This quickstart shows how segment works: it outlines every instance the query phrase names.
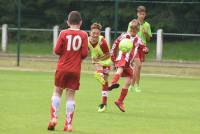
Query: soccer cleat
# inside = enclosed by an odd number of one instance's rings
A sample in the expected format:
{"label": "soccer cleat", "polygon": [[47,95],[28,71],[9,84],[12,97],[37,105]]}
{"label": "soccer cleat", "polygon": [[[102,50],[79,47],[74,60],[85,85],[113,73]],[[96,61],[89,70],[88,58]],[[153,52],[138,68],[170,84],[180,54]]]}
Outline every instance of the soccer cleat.
{"label": "soccer cleat", "polygon": [[100,104],[98,107],[98,112],[105,112],[106,110],[106,104]]}
{"label": "soccer cleat", "polygon": [[104,81],[103,74],[102,73],[98,73],[96,71],[94,76],[103,86],[105,83],[105,79]]}
{"label": "soccer cleat", "polygon": [[116,106],[123,112],[125,112],[125,108],[123,103],[118,101],[115,101]]}
{"label": "soccer cleat", "polygon": [[108,90],[111,91],[114,89],[119,87],[121,85],[117,83],[115,83],[108,87]]}
{"label": "soccer cleat", "polygon": [[128,89],[128,91],[133,91],[133,86],[131,84]]}
{"label": "soccer cleat", "polygon": [[137,84],[134,89],[135,89],[136,92],[141,92],[141,90],[139,86]]}
{"label": "soccer cleat", "polygon": [[57,120],[55,118],[51,119],[51,120],[48,124],[48,128],[47,129],[51,131],[55,130],[55,126],[57,125]]}
{"label": "soccer cleat", "polygon": [[68,132],[72,132],[72,125],[66,125],[65,124],[64,131]]}

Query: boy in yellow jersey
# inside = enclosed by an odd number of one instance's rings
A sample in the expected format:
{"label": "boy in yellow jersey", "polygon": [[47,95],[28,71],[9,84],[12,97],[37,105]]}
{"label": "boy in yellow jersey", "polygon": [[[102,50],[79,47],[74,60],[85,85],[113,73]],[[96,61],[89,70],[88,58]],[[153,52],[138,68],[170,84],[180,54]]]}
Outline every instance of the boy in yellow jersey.
{"label": "boy in yellow jersey", "polygon": [[101,28],[102,28],[101,24],[97,23],[93,23],[91,26],[91,30],[90,33],[88,46],[91,53],[92,62],[94,65],[96,70],[95,73],[95,78],[99,81],[102,86],[102,101],[100,105],[99,104],[98,112],[104,112],[106,109],[108,93],[108,77],[111,65],[111,60],[109,52],[110,50],[109,46],[107,42],[103,36],[101,36]]}
{"label": "boy in yellow jersey", "polygon": [[[152,37],[152,35],[150,25],[149,23],[145,21],[146,13],[146,8],[143,6],[138,6],[137,11],[137,17],[138,17],[137,19],[139,23],[139,30],[137,34],[142,40],[144,44],[148,44],[146,43],[149,42],[151,37]],[[142,64],[143,61],[144,63],[145,55],[144,51],[149,51],[147,50],[142,50],[145,48],[139,48],[138,53],[138,54],[134,60],[135,68],[134,67],[135,73],[135,74],[133,78],[132,84],[129,88],[129,90],[133,90],[132,89],[135,83],[135,91],[137,92],[141,92],[141,89],[139,87],[140,75]],[[129,22],[128,31],[130,30],[130,24]],[[148,49],[146,46],[145,49]]]}

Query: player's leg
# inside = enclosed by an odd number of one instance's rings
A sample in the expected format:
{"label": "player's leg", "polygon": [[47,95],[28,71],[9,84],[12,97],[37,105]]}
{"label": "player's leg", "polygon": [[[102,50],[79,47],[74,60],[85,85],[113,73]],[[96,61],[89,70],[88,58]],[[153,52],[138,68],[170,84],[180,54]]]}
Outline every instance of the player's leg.
{"label": "player's leg", "polygon": [[78,73],[72,72],[74,73],[71,72],[67,73],[65,78],[66,80],[66,82],[65,87],[67,88],[66,93],[66,117],[65,122],[64,131],[68,131],[68,132],[72,131],[72,122],[75,109],[75,94],[76,90],[80,89],[79,88],[80,82],[80,74]]}
{"label": "player's leg", "polygon": [[112,79],[112,83],[111,86],[109,86],[108,90],[110,91],[115,88],[118,88],[119,87],[119,83],[118,82],[120,78],[122,73],[123,73],[123,67],[119,67],[118,66],[117,71],[114,75]]}
{"label": "player's leg", "polygon": [[128,91],[133,91],[135,82],[135,68],[133,67],[132,66],[133,73],[132,77],[133,76],[131,80],[131,83],[128,89]]}
{"label": "player's leg", "polygon": [[108,75],[109,71],[107,68],[102,69],[104,70],[103,73],[104,71],[104,76],[105,84],[102,85],[102,96],[101,103],[98,108],[98,112],[104,112],[106,109],[107,102],[108,92],[108,77],[109,73]]}
{"label": "player's leg", "polygon": [[75,109],[75,91],[77,90],[67,89],[66,92],[66,117],[64,131],[70,131],[68,132],[72,131],[72,122]]}
{"label": "player's leg", "polygon": [[95,79],[98,79],[96,80],[102,84],[105,84],[104,76],[102,66],[99,64],[95,64],[95,68],[96,70],[94,74]]}
{"label": "player's leg", "polygon": [[141,92],[141,90],[139,86],[140,76],[142,65],[142,63],[139,58],[137,58],[134,60],[135,66],[135,91],[137,92]]}
{"label": "player's leg", "polygon": [[57,123],[58,113],[60,105],[60,102],[63,90],[59,87],[55,86],[53,94],[51,98],[51,104],[50,113],[51,119],[48,125],[48,130],[54,130]]}
{"label": "player's leg", "polygon": [[124,103],[123,103],[128,93],[128,89],[131,83],[132,79],[132,77],[125,77],[125,83],[122,89],[121,88],[121,92],[119,97],[115,102],[115,103],[119,109],[123,112],[125,112],[125,108]]}

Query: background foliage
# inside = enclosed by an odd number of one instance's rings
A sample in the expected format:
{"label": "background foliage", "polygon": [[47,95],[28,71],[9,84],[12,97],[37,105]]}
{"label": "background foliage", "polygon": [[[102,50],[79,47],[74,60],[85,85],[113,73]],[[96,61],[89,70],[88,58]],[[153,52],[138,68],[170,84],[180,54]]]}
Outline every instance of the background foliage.
{"label": "background foliage", "polygon": [[[51,28],[55,25],[59,25],[62,29],[65,27],[65,20],[69,12],[73,10],[77,10],[81,12],[84,22],[83,29],[88,29],[92,22],[98,22],[102,23],[103,27],[109,26],[114,30],[114,1],[110,0],[111,1],[105,0],[103,1],[95,0],[37,0],[22,0],[22,27],[43,28]],[[118,30],[126,30],[128,22],[132,19],[136,17],[136,7],[139,5],[143,5],[147,7],[148,13],[147,21],[151,23],[152,27],[152,31],[155,31],[159,28],[163,28],[165,32],[188,33],[200,33],[200,16],[199,18],[200,10],[200,4],[181,4],[145,3],[135,3],[130,1],[122,0],[119,3],[119,8],[118,12],[119,16],[119,21]],[[8,23],[10,27],[17,27],[17,0],[0,0],[0,24]]]}

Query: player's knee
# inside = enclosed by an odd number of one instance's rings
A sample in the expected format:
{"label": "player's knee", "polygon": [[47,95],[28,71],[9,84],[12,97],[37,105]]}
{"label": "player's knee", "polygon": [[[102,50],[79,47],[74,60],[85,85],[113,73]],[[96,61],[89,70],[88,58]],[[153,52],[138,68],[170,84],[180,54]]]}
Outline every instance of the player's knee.
{"label": "player's knee", "polygon": [[76,91],[72,89],[68,89],[67,92],[68,97],[74,97],[75,92]]}
{"label": "player's knee", "polygon": [[141,68],[142,64],[141,62],[137,62],[136,66],[139,68]]}

